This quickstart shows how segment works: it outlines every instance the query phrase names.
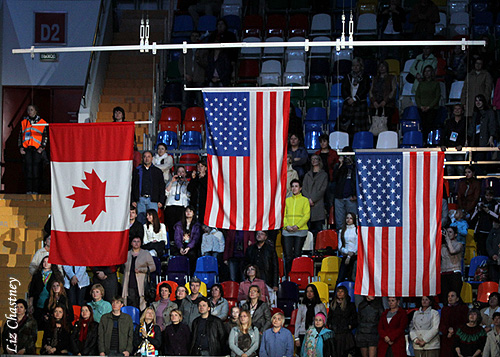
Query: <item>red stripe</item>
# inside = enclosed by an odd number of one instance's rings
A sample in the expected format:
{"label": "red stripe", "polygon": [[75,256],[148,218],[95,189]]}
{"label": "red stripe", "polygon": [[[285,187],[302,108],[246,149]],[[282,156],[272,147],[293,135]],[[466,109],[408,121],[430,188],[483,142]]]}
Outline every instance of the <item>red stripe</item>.
{"label": "red stripe", "polygon": [[[283,159],[281,171],[281,185],[282,189],[281,198],[281,218],[283,221],[284,213],[286,196],[286,192],[287,174],[287,151],[288,131],[289,123],[290,101],[290,91],[283,92],[283,116],[279,119],[283,120],[283,134],[282,132],[283,140]],[[280,226],[282,223],[280,221]]]}
{"label": "red stripe", "polygon": [[402,277],[403,271],[407,266],[407,263],[403,264],[403,246],[402,242],[403,240],[402,231],[402,227],[396,227],[395,242],[395,252],[396,266],[395,270],[396,272],[395,281],[395,285],[394,296],[402,296],[402,287],[403,281]]}
{"label": "red stripe", "polygon": [[389,228],[384,226],[382,230],[381,241],[381,259],[379,263],[381,266],[381,279],[380,283],[381,287],[381,294],[388,297],[389,286],[388,288],[389,254],[389,241],[394,239],[394,237],[389,237]]}
{"label": "red stripe", "polygon": [[[277,92],[270,92],[270,129],[268,134],[269,142],[269,149],[270,179],[271,186],[270,197],[270,204],[268,216],[269,216],[269,227],[274,227],[276,222],[276,209],[275,200],[277,189],[277,185],[278,171],[277,173],[276,145],[273,145],[273,142],[276,143],[276,110]],[[266,133],[263,133],[263,137]]]}
{"label": "red stripe", "polygon": [[[49,262],[53,264],[77,266],[104,266],[124,264],[127,260],[128,242],[128,238],[129,234],[128,230],[117,232],[66,232],[53,230],[51,233],[51,247],[49,257]],[[91,254],[82,254],[82,252],[91,252]]]}
{"label": "red stripe", "polygon": [[362,294],[362,290],[364,262],[364,253],[366,248],[365,247],[363,243],[362,235],[361,226],[357,226],[358,236],[358,253],[357,266],[355,286],[355,294],[360,295]]}
{"label": "red stripe", "polygon": [[236,229],[237,217],[237,208],[238,210],[237,203],[238,203],[237,192],[242,187],[238,187],[239,176],[237,173],[237,168],[236,157],[229,157],[229,177],[230,185],[229,183],[230,201],[230,213],[229,218],[230,220],[229,225],[229,229]]}
{"label": "red stripe", "polygon": [[268,109],[263,107],[263,92],[257,92],[256,95],[256,158],[257,194],[257,198],[255,203],[256,207],[257,215],[255,230],[261,230],[262,228],[264,209],[264,175],[263,168],[264,160],[269,160],[263,156],[263,141],[258,139],[263,137],[263,111]]}
{"label": "red stripe", "polygon": [[214,192],[213,167],[212,160],[213,156],[208,153],[207,158],[208,175],[207,186],[207,200],[204,221],[204,223],[209,226],[214,226],[215,224],[210,221],[210,214],[213,208],[214,196],[217,192]]}
{"label": "red stripe", "polygon": [[218,206],[216,222],[216,227],[223,227],[224,219],[224,180],[223,173],[224,175],[223,164],[223,158],[221,157],[217,157],[218,164],[219,168],[218,173],[217,191],[217,195],[219,199],[219,206]]}
{"label": "red stripe", "polygon": [[417,196],[416,188],[417,178],[417,153],[414,152],[410,153],[409,186],[409,217],[410,221],[409,238],[409,259],[410,257],[409,265],[409,289],[408,291],[410,296],[415,296],[415,284],[410,282],[414,282],[414,278],[416,275],[417,266],[416,268],[417,260],[416,254],[417,244],[417,224],[411,224],[411,222],[417,222],[417,199],[421,205],[421,201],[420,196]]}
{"label": "red stripe", "polygon": [[55,162],[85,162],[108,161],[116,161],[133,160],[134,135],[135,127],[133,122],[128,122],[124,123],[97,123],[61,124],[49,124],[50,148],[51,160]]}
{"label": "red stripe", "polygon": [[435,277],[429,277],[436,279],[436,295],[442,291],[440,289],[441,285],[441,276],[440,272],[441,266],[441,244],[442,236],[441,232],[442,226],[441,228],[443,189],[443,183],[444,181],[443,176],[444,152],[438,152],[437,166],[436,170],[437,178],[436,203],[436,219],[437,227],[435,239],[436,249],[435,265],[436,267]]}
{"label": "red stripe", "polygon": [[375,234],[375,227],[369,227],[368,238],[368,267],[370,284],[369,285],[369,293],[370,297],[375,295],[374,273],[375,265],[379,262],[375,262],[375,239],[376,241]]}
{"label": "red stripe", "polygon": [[244,185],[239,189],[243,189],[243,200],[244,198],[243,207],[243,230],[249,230],[250,220],[250,203],[251,199],[250,192],[250,174],[249,176],[250,168],[250,157],[243,157],[243,171],[242,175]]}
{"label": "red stripe", "polygon": [[430,229],[429,225],[437,223],[438,222],[431,222],[430,217],[430,176],[435,171],[431,169],[430,160],[430,152],[424,153],[423,178],[423,195],[422,199],[423,209],[423,241],[423,270],[422,289],[423,295],[428,296],[429,294],[429,275],[430,253]]}

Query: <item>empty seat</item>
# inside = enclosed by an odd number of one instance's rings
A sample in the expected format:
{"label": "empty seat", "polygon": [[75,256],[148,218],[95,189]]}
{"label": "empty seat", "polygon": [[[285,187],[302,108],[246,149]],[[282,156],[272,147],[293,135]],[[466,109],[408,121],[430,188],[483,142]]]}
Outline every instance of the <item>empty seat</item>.
{"label": "empty seat", "polygon": [[216,258],[212,256],[202,256],[197,259],[196,265],[196,269],[194,275],[206,284],[207,288],[210,289],[213,285],[217,283],[218,279],[218,263]]}
{"label": "empty seat", "polygon": [[167,145],[167,150],[173,150],[177,149],[178,145],[178,142],[177,133],[172,131],[162,131],[158,133],[156,142],[156,146],[160,143]]}
{"label": "empty seat", "polygon": [[[283,47],[266,47],[263,52],[263,56],[266,58],[277,58],[282,59],[284,54],[285,48]],[[265,42],[283,42],[283,38],[274,36],[275,37],[268,37]]]}
{"label": "empty seat", "polygon": [[[291,60],[300,60],[305,61],[306,57],[306,53],[304,47],[287,47],[285,51],[286,60],[287,62]],[[297,37],[292,37],[288,39],[288,42],[304,42],[305,38],[303,37],[295,36]]]}
{"label": "empty seat", "polygon": [[460,103],[461,96],[463,87],[464,85],[464,81],[457,81],[452,83],[448,99],[448,103],[450,104],[455,103]]}
{"label": "empty seat", "polygon": [[317,14],[313,16],[311,25],[311,29],[310,34],[313,36],[320,36],[324,35],[326,36],[330,36],[332,31],[331,17],[329,14],[321,13],[322,14]]}
{"label": "empty seat", "polygon": [[[244,57],[260,57],[261,53],[261,48],[255,47],[242,47],[241,50],[241,56]],[[260,38],[254,37],[247,37],[243,39],[243,42],[261,42]]]}
{"label": "empty seat", "polygon": [[177,15],[179,16],[175,16],[174,20],[173,31],[174,36],[187,34],[193,31],[194,29],[194,25],[192,17],[189,15]]}
{"label": "empty seat", "polygon": [[198,154],[188,153],[189,154],[184,154],[180,156],[179,160],[179,164],[185,166],[186,170],[187,171],[191,171],[196,170],[196,166],[198,161],[199,161],[199,157]]}
{"label": "empty seat", "polygon": [[377,32],[377,15],[373,13],[365,13],[360,15],[359,15],[357,23],[357,34],[360,35],[375,35]]}
{"label": "empty seat", "polygon": [[451,14],[450,23],[450,25],[465,25],[468,27],[469,27],[470,19],[469,14],[466,12],[459,12]]}
{"label": "empty seat", "polygon": [[259,78],[259,82],[261,86],[280,86],[281,84],[281,75],[276,73],[262,73]]}
{"label": "empty seat", "polygon": [[304,75],[305,75],[306,69],[306,65],[304,61],[300,60],[289,60],[286,64],[286,68],[285,72],[290,73],[300,73]]}
{"label": "empty seat", "polygon": [[398,133],[393,131],[383,131],[385,132],[381,132],[378,136],[378,139],[376,147],[378,149],[391,149],[398,148],[399,144],[399,140]]}
{"label": "empty seat", "polygon": [[308,16],[304,14],[296,14],[290,16],[288,27],[289,29],[288,31],[289,37],[293,37],[298,36],[304,37],[308,34],[309,24]]}
{"label": "empty seat", "polygon": [[[324,46],[318,47],[320,46],[316,47],[312,47],[310,51],[311,53],[311,57],[319,57],[330,58],[331,56],[331,52],[332,48],[329,46]],[[322,36],[318,36],[320,37],[315,37],[312,42],[320,42],[331,41],[331,37]]]}
{"label": "empty seat", "polygon": [[216,30],[216,27],[217,19],[215,16],[211,15],[205,15],[200,17],[198,22],[197,29],[199,31],[203,33],[206,32],[212,32]]}
{"label": "empty seat", "polygon": [[406,132],[403,136],[402,148],[421,148],[423,144],[423,136],[421,132],[419,131],[408,131],[410,132]]}
{"label": "empty seat", "polygon": [[292,313],[299,301],[299,288],[297,284],[293,282],[289,281],[285,281],[280,284],[279,289],[277,293],[277,303],[278,307],[284,311],[286,317],[290,317]]}
{"label": "empty seat", "polygon": [[349,146],[349,134],[344,132],[336,131],[329,134],[329,144],[332,149],[338,150],[342,150],[344,147]]}
{"label": "empty seat", "polygon": [[362,131],[354,134],[353,141],[353,146],[352,144],[353,149],[373,149],[373,135],[371,132],[367,131]]}
{"label": "empty seat", "polygon": [[194,122],[196,121],[204,123],[205,121],[205,113],[204,108],[198,107],[191,107],[187,109],[185,114],[184,121],[190,121]]}
{"label": "empty seat", "polygon": [[289,276],[290,281],[297,283],[300,289],[305,289],[308,284],[309,284],[310,280],[314,275],[314,263],[312,259],[308,257],[298,257],[293,260],[291,270]]}
{"label": "empty seat", "polygon": [[194,147],[198,149],[202,149],[203,146],[202,137],[201,133],[197,131],[187,131],[182,134],[181,145],[181,146]]}
{"label": "empty seat", "polygon": [[327,116],[326,109],[321,107],[312,107],[307,110],[305,121],[321,121],[322,123],[326,123],[327,121]]}
{"label": "empty seat", "polygon": [[306,149],[311,150],[315,150],[320,148],[319,136],[323,134],[322,129],[317,128],[316,130],[316,128],[305,132],[305,138],[304,140]]}
{"label": "empty seat", "polygon": [[286,27],[286,19],[284,15],[278,14],[272,14],[268,16],[266,26],[266,37],[279,37],[283,38],[285,33]]}
{"label": "empty seat", "polygon": [[271,73],[281,75],[282,71],[281,67],[281,63],[277,60],[267,60],[262,63],[261,74],[266,73]]}

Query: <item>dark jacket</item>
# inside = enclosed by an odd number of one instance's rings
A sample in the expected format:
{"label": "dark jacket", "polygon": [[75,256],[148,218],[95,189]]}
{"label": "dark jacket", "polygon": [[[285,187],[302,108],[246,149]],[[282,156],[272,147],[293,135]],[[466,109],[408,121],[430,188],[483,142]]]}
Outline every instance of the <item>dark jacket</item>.
{"label": "dark jacket", "polygon": [[[333,181],[333,170],[334,166],[338,163],[339,159],[339,157],[336,151],[337,150],[329,149],[328,155],[327,158],[327,166],[323,160],[323,170],[324,170],[328,173],[329,181]],[[315,155],[321,156],[322,155],[321,150],[315,151]]]}
{"label": "dark jacket", "polygon": [[245,265],[251,264],[255,265],[259,267],[260,274],[259,278],[265,281],[268,286],[275,287],[279,287],[279,271],[278,258],[275,250],[270,244],[266,242],[260,249],[257,244],[253,244],[246,250],[245,257]]}
{"label": "dark jacket", "polygon": [[143,224],[142,224],[136,219],[132,225],[129,229],[129,251],[131,247],[130,244],[133,238],[140,237],[142,240],[144,237],[144,229]]}
{"label": "dark jacket", "polygon": [[[158,325],[154,325],[153,327],[154,335],[153,337],[149,337],[147,338],[150,344],[151,343],[154,347],[156,352],[157,350],[159,355],[160,353],[161,355],[161,346],[162,342],[161,329]],[[136,354],[140,346],[145,339],[140,332],[140,329],[141,325],[138,325],[135,329],[133,337],[133,350]]]}
{"label": "dark jacket", "polygon": [[[226,234],[226,239],[225,248],[223,256],[224,261],[227,261],[234,256],[234,249],[236,230],[228,230]],[[255,232],[244,231],[243,246],[243,253],[246,254],[246,252],[249,247],[249,241],[253,244],[255,243]]]}
{"label": "dark jacket", "polygon": [[[366,104],[371,84],[368,75],[363,75],[358,87],[356,94],[353,98],[357,103],[364,101]],[[341,94],[344,100],[348,98],[352,97],[351,87],[352,77],[350,73],[344,77],[341,88]]]}
{"label": "dark jacket", "polygon": [[[33,297],[33,306],[36,307],[39,298],[45,286],[43,282],[42,274],[40,271],[36,271],[33,275],[31,282],[30,282],[28,295],[30,298]],[[57,272],[55,273],[53,272],[47,283],[47,290],[49,289],[53,281],[56,279],[63,281],[63,277]]]}
{"label": "dark jacket", "polygon": [[405,13],[404,9],[400,6],[396,6],[397,13],[395,12],[391,14],[389,8],[385,9],[377,15],[377,21],[379,24],[379,28],[382,33],[384,32],[390,18],[392,18],[393,26],[395,31],[399,32],[403,32],[403,24],[405,21]]}
{"label": "dark jacket", "polygon": [[175,356],[183,356],[189,354],[190,342],[190,336],[191,336],[189,327],[185,323],[180,323],[176,332],[173,324],[168,325],[163,332],[162,337],[162,350],[164,355]]}
{"label": "dark jacket", "polygon": [[[127,351],[132,355],[133,345],[133,324],[132,319],[129,314],[121,313],[118,320],[119,338],[119,352]],[[112,312],[102,316],[99,326],[98,351],[99,353],[103,352],[108,355],[110,351],[111,340],[113,325]]]}
{"label": "dark jacket", "polygon": [[497,262],[492,260],[491,258],[495,255],[500,256],[499,252],[500,236],[500,229],[498,228],[492,228],[490,232],[486,241],[486,244],[488,255],[490,258],[489,262],[493,264],[497,264]]}
{"label": "dark jacket", "polygon": [[[223,344],[227,344],[227,338],[223,323],[219,318],[211,315],[208,315],[206,323],[206,331],[208,340],[209,348],[209,352],[211,356],[221,355],[224,348]],[[199,324],[202,318],[200,316],[193,321],[192,331],[191,338],[190,355],[199,355],[198,347],[196,344],[196,338],[198,331]]]}
{"label": "dark jacket", "polygon": [[327,323],[328,328],[332,330],[336,334],[347,333],[351,333],[353,329],[357,327],[357,316],[355,304],[351,302],[349,296],[346,296],[347,302],[346,310],[342,310],[339,304],[334,308],[332,303],[328,314]]}
{"label": "dark jacket", "polygon": [[212,79],[214,76],[216,70],[221,84],[225,87],[230,86],[231,82],[232,68],[230,60],[228,54],[221,50],[216,60],[214,57],[214,51],[209,51],[207,59],[206,79],[208,84],[212,83]]}
{"label": "dark jacket", "polygon": [[[472,118],[472,123],[468,127],[468,135],[469,139],[468,144],[471,146],[487,147],[490,136],[494,139],[496,138],[497,130],[497,126],[495,116],[495,114],[492,109],[482,110],[483,111],[474,110]],[[479,134],[477,131],[478,124],[479,126]]]}
{"label": "dark jacket", "polygon": [[[4,325],[2,331],[2,344],[5,355],[9,352],[16,353],[23,349],[25,350],[24,354],[29,355],[29,354],[34,355],[36,352],[35,343],[37,339],[37,334],[38,330],[36,321],[32,317],[25,316],[17,325],[17,328],[11,328],[8,326],[16,327],[14,320],[10,320],[4,321]],[[10,333],[17,333],[17,341],[14,343],[10,342]]]}
{"label": "dark jacket", "polygon": [[71,335],[71,352],[75,355],[79,354],[89,356],[98,355],[97,347],[98,335],[99,324],[94,321],[88,326],[87,334],[87,338],[82,342],[79,341],[80,333],[80,321],[77,321],[73,327],[73,331]]}
{"label": "dark jacket", "polygon": [[315,174],[311,169],[305,174],[303,182],[303,188],[302,193],[306,198],[310,199],[314,202],[314,206],[310,207],[310,221],[321,221],[325,219],[324,195],[328,185],[328,175],[325,171],[321,170]]}
{"label": "dark jacket", "polygon": [[378,324],[381,316],[384,311],[382,301],[379,297],[369,302],[366,298],[358,305],[358,325],[357,329],[356,334],[361,334],[378,335]]}
{"label": "dark jacket", "polygon": [[[258,328],[261,335],[265,331],[272,326],[271,317],[271,311],[269,305],[261,300],[258,300],[257,307],[254,312],[252,318],[252,325]],[[250,311],[250,303],[248,300],[242,307],[242,309]]]}
{"label": "dark jacket", "polygon": [[190,194],[190,205],[194,207],[196,212],[198,215],[198,222],[204,222],[204,218],[206,206],[208,177],[207,174],[202,178],[197,176],[188,183],[187,189]]}
{"label": "dark jacket", "polygon": [[335,164],[333,176],[336,183],[335,190],[335,198],[341,199],[349,197],[344,197],[344,188],[349,173],[351,174],[350,189],[350,195],[355,196],[357,195],[356,188],[356,169],[353,163],[350,169],[344,163],[341,167],[340,164]]}
{"label": "dark jacket", "polygon": [[[467,137],[466,128],[466,120],[464,117],[458,122],[454,119],[456,118],[452,117],[445,121],[444,125],[443,140],[443,145],[447,147],[465,146],[465,142]],[[457,133],[456,140],[451,140],[451,136],[452,132]]]}
{"label": "dark jacket", "polygon": [[44,332],[42,341],[41,354],[47,354],[46,351],[45,346],[49,345],[49,346],[57,348],[53,355],[57,355],[68,354],[70,347],[70,342],[71,336],[70,331],[61,328],[57,336],[57,341],[53,341],[56,338],[55,333],[55,328],[47,327]]}
{"label": "dark jacket", "polygon": [[[165,184],[164,180],[163,173],[160,169],[153,165],[148,169],[151,170],[152,183],[151,202],[158,202],[165,205]],[[141,173],[146,168],[142,165],[133,170],[132,183],[132,193],[131,198],[132,202],[138,202],[141,195],[142,197],[140,181]]]}

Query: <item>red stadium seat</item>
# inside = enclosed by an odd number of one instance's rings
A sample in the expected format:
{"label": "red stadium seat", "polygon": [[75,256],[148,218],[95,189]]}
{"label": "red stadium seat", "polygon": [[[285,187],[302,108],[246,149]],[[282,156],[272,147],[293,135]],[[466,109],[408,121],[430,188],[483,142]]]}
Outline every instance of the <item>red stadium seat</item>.
{"label": "red stadium seat", "polygon": [[74,305],[72,306],[73,310],[74,318],[72,322],[73,325],[79,320],[81,311],[81,306],[77,305]]}
{"label": "red stadium seat", "polygon": [[174,122],[181,123],[181,111],[179,108],[175,107],[167,107],[162,109],[160,120],[159,122]]}
{"label": "red stadium seat", "polygon": [[159,283],[158,282],[156,289],[156,296],[155,301],[159,301],[160,299],[160,287],[163,283],[167,283],[171,288],[170,301],[175,301],[176,297],[175,294],[176,288],[177,290],[178,285],[176,282],[170,281],[163,281]]}
{"label": "red stadium seat", "polygon": [[309,283],[312,276],[314,276],[314,263],[312,259],[308,257],[298,257],[293,260],[291,270],[289,274],[289,280],[296,283],[299,287],[299,289],[305,289]]}
{"label": "red stadium seat", "polygon": [[285,33],[286,27],[286,19],[284,15],[278,14],[273,14],[268,16],[266,26],[266,37],[279,37],[283,38]]}
{"label": "red stadium seat", "polygon": [[288,328],[293,335],[295,331],[295,326],[298,310],[299,309],[296,309],[292,311],[290,322],[288,326]]}
{"label": "red stadium seat", "polygon": [[201,133],[203,132],[204,124],[203,122],[199,121],[185,121],[184,124],[184,131],[196,131]]}
{"label": "red stadium seat", "polygon": [[173,122],[161,122],[160,120],[159,125],[159,132],[166,131],[171,131],[177,133],[178,133],[179,129],[179,123],[177,122],[171,121]]}
{"label": "red stadium seat", "polygon": [[493,292],[497,292],[498,290],[499,284],[495,282],[489,281],[488,282],[484,282],[479,285],[478,288],[477,301],[484,303],[488,303],[489,295]]}
{"label": "red stadium seat", "polygon": [[179,160],[179,164],[183,165],[185,166],[187,171],[191,171],[196,169],[196,165],[199,160],[199,156],[196,154],[182,154]]}
{"label": "red stadium seat", "polygon": [[185,123],[190,121],[193,122],[205,122],[205,112],[203,108],[199,107],[191,107],[186,110],[184,121]]}
{"label": "red stadium seat", "polygon": [[327,247],[331,247],[334,251],[338,249],[338,238],[337,234],[335,230],[324,230],[319,232],[317,236],[316,241],[315,249],[316,251],[326,249]]}
{"label": "red stadium seat", "polygon": [[295,37],[297,36],[306,37],[308,32],[309,27],[309,23],[308,16],[305,14],[296,14],[290,16],[289,25],[289,29],[288,31],[289,37]]}

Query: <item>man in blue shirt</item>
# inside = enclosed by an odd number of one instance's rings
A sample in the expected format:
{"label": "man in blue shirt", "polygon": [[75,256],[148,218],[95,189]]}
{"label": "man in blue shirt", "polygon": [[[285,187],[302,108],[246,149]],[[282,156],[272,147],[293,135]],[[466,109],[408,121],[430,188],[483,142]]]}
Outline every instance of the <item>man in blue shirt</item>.
{"label": "man in blue shirt", "polygon": [[263,333],[259,356],[262,357],[273,357],[280,356],[292,357],[294,352],[293,336],[289,330],[282,327],[286,317],[280,311],[272,316],[272,326],[274,326]]}

